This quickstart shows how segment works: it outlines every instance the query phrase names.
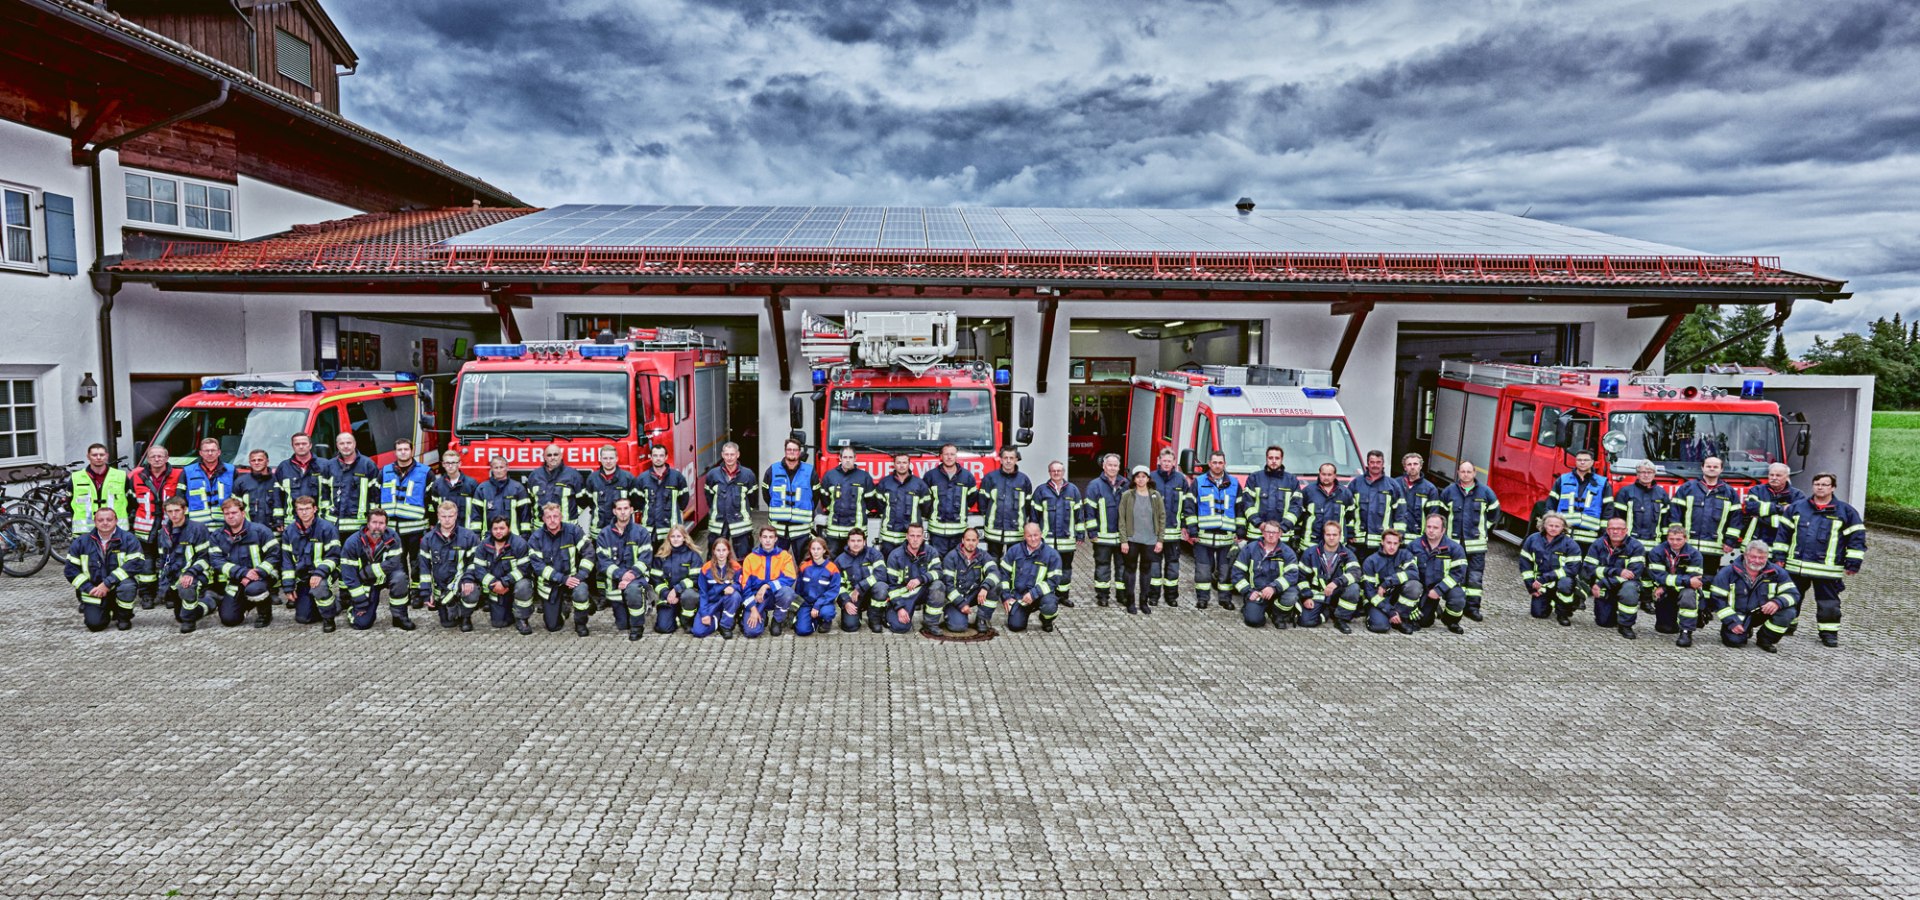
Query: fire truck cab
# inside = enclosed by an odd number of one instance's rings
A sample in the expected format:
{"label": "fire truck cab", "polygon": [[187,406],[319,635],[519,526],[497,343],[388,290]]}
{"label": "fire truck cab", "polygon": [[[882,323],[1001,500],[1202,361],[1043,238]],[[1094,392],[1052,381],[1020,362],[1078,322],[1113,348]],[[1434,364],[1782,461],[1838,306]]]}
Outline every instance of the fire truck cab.
{"label": "fire truck cab", "polygon": [[[547,444],[560,444],[567,465],[582,469],[597,467],[600,448],[615,446],[621,468],[634,473],[646,467],[651,444],[666,446],[670,463],[696,484],[705,466],[714,464],[728,432],[726,351],[714,339],[695,330],[635,328],[621,340],[604,333],[596,339],[477,345],[472,360],[462,366],[456,386],[452,427],[466,475],[485,480],[492,457],[504,455],[511,471],[525,471],[541,465]],[[704,515],[704,494],[694,491],[695,515]]]}
{"label": "fire truck cab", "polygon": [[139,446],[137,456],[153,445],[164,446],[176,467],[194,463],[201,440],[212,437],[220,442],[222,459],[243,468],[252,449],[265,450],[275,462],[289,456],[291,436],[304,431],[311,436],[316,456],[332,457],[334,440],[344,431],[355,434],[358,451],[382,466],[393,461],[393,442],[402,438],[413,441],[417,455],[430,462],[438,454],[433,433],[421,432],[416,379],[412,372],[329,370],[321,371],[234,374],[203,378],[200,390],[178,400],[150,441]]}
{"label": "fire truck cab", "polygon": [[[1010,437],[1004,434],[999,399],[1010,382],[1008,370],[991,370],[984,362],[954,360],[958,350],[956,312],[946,311],[847,312],[843,324],[808,313],[802,320],[802,350],[812,369],[813,393],[790,398],[792,438],[819,448],[821,468],[835,463],[825,458],[845,445],[855,448],[858,464],[878,479],[890,473],[894,453],[908,452],[916,474],[936,466],[941,445],[956,444],[962,464],[978,477],[990,469],[1001,446],[1024,446],[1032,442],[1033,399],[1025,395],[1018,396],[1018,428]],[[816,415],[808,416],[807,401],[815,403]]]}
{"label": "fire truck cab", "polygon": [[1205,366],[1202,372],[1168,371],[1133,377],[1127,440],[1127,465],[1154,466],[1162,449],[1175,449],[1183,472],[1202,471],[1215,450],[1225,454],[1228,471],[1242,478],[1264,467],[1267,446],[1283,447],[1289,470],[1310,479],[1322,463],[1333,463],[1345,479],[1359,472],[1363,464],[1329,371],[1257,366]]}
{"label": "fire truck cab", "polygon": [[1806,425],[1793,425],[1791,442],[1777,405],[1764,397],[1764,380],[1747,380],[1738,394],[1721,388],[1674,385],[1661,376],[1638,375],[1625,371],[1452,361],[1443,361],[1435,398],[1431,472],[1450,483],[1461,460],[1472,461],[1508,515],[1511,534],[1523,535],[1536,526],[1555,478],[1572,467],[1574,455],[1583,449],[1596,453],[1595,469],[1617,488],[1632,480],[1641,462],[1654,463],[1658,481],[1670,490],[1701,474],[1701,463],[1709,456],[1723,460],[1725,480],[1738,491],[1765,480],[1769,464],[1788,461],[1787,448],[1804,461],[1810,443]]}

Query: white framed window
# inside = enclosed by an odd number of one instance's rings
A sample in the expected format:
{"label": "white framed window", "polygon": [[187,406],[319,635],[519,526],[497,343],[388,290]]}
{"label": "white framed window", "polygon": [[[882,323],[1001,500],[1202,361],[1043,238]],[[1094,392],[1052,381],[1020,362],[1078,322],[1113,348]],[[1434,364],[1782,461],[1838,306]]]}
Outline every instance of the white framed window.
{"label": "white framed window", "polygon": [[126,218],[128,222],[194,233],[233,238],[237,233],[234,210],[235,190],[233,186],[175,176],[129,170],[124,173],[126,198]]}
{"label": "white framed window", "polygon": [[39,391],[35,379],[16,376],[0,376],[0,465],[14,465],[44,461],[40,428]]}
{"label": "white framed window", "polygon": [[0,232],[0,267],[40,272],[41,267],[35,252],[34,210],[40,205],[39,192],[11,185],[0,185]]}

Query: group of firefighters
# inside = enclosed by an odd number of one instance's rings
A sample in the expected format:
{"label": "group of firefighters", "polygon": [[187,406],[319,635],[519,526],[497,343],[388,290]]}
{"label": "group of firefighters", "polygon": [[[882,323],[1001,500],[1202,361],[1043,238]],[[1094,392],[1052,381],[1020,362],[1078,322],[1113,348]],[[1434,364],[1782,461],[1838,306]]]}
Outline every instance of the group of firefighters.
{"label": "group of firefighters", "polygon": [[[484,481],[465,476],[453,451],[431,472],[405,440],[394,442],[392,463],[379,467],[343,432],[330,459],[314,455],[310,435],[293,436],[290,456],[275,466],[256,448],[241,469],[223,461],[218,440],[202,441],[197,462],[177,469],[158,446],[130,473],[111,468],[100,444],[72,477],[74,534],[65,568],[89,630],[129,629],[135,608],[171,607],[183,633],[211,614],[226,626],[268,627],[276,604],[330,633],[343,606],[354,630],[374,627],[384,606],[393,627],[412,631],[411,609],[433,609],[443,627],[469,631],[483,607],[492,626],[532,634],[535,612],[550,633],[571,622],[581,637],[602,605],[629,639],[686,629],[695,637],[880,630],[987,633],[1002,606],[1008,629],[1053,631],[1060,608],[1070,606],[1075,553],[1091,548],[1093,600],[1139,614],[1179,603],[1182,553],[1191,554],[1196,607],[1239,608],[1246,626],[1365,628],[1382,633],[1481,620],[1488,538],[1501,520],[1499,502],[1467,461],[1444,489],[1425,479],[1419,454],[1404,455],[1401,475],[1389,475],[1379,450],[1349,482],[1329,463],[1307,482],[1286,470],[1283,448],[1267,447],[1264,469],[1237,479],[1217,452],[1196,477],[1179,471],[1171,448],[1123,478],[1118,456],[1103,456],[1100,475],[1079,487],[1056,460],[1035,484],[1011,447],[978,479],[946,445],[936,465],[917,476],[906,453],[878,480],[858,465],[851,447],[818,477],[797,440],[761,476],[744,466],[732,442],[698,484],[707,505],[704,554],[688,534],[695,488],[656,445],[638,475],[622,470],[610,445],[587,472],[565,465],[562,446],[546,447],[543,464],[515,479],[496,455]],[[1656,628],[1684,647],[1709,617],[1730,647],[1753,641],[1768,652],[1793,628],[1801,596],[1815,597],[1821,642],[1836,646],[1843,586],[1865,559],[1865,525],[1823,472],[1802,495],[1781,465],[1742,495],[1722,480],[1719,459],[1669,495],[1648,463],[1616,493],[1583,452],[1547,498],[1546,513],[1520,550],[1520,575],[1536,616],[1565,624],[1589,601],[1597,623],[1631,639],[1642,602],[1654,605]]]}

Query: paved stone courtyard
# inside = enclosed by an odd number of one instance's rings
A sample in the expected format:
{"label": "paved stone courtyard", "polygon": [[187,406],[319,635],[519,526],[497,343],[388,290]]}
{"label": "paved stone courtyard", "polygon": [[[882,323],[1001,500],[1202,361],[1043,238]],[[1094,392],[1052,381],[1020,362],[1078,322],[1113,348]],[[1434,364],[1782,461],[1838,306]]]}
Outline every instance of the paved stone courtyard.
{"label": "paved stone courtyard", "polygon": [[1034,631],[969,646],[872,633],[728,642],[651,635],[634,645],[597,617],[595,634],[376,630],[325,635],[280,616],[270,630],[212,628],[180,636],[164,611],[141,612],[131,632],[85,633],[54,567],[31,581],[0,579],[0,728],[11,769],[0,782],[0,893],[25,897],[541,896],[1000,896],[1763,897],[1920,895],[1920,703],[1915,540],[1875,533],[1867,574],[1850,593],[1842,648],[1822,650],[1808,626],[1775,657],[1706,640],[1685,652],[1649,632],[1631,644],[1587,621],[1570,630],[1526,618],[1509,549],[1495,550],[1489,621],[1460,636],[1246,630],[1235,613],[1184,607],[1139,618],[1083,600],[1050,636]]}

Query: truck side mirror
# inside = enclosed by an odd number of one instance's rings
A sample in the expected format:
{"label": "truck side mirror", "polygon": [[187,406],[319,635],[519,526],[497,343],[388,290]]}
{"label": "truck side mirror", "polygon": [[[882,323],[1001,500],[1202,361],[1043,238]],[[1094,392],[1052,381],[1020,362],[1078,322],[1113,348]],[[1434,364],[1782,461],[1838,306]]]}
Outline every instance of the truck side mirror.
{"label": "truck side mirror", "polygon": [[800,429],[795,429],[789,432],[788,438],[804,446],[806,443],[806,433]]}
{"label": "truck side mirror", "polygon": [[[145,463],[145,451],[148,445],[146,441],[135,441],[133,449],[133,454],[132,459],[136,461],[135,468]],[[1804,456],[1804,451],[1800,454]]]}
{"label": "truck side mirror", "polygon": [[658,393],[658,407],[661,413],[670,415],[677,412],[677,383],[670,379],[662,379]]}
{"label": "truck side mirror", "polygon": [[1016,431],[1015,440],[1015,444],[1022,447],[1030,445],[1034,439],[1034,433],[1032,429],[1028,428],[1021,428]]}
{"label": "truck side mirror", "polygon": [[1179,466],[1182,472],[1190,472],[1194,471],[1195,463],[1195,455],[1193,450],[1189,448],[1181,451],[1179,458]]}
{"label": "truck side mirror", "polygon": [[[789,397],[789,407],[790,427],[797,436],[805,426],[805,405],[802,397],[798,394]],[[805,443],[804,438],[796,438]]]}
{"label": "truck side mirror", "polygon": [[1034,401],[1031,395],[1023,395],[1019,400],[1018,421],[1018,428],[1029,429],[1034,426]]}
{"label": "truck side mirror", "polygon": [[1808,455],[1810,451],[1810,429],[1803,424],[1797,435],[1795,445],[1795,454],[1804,460]]}

